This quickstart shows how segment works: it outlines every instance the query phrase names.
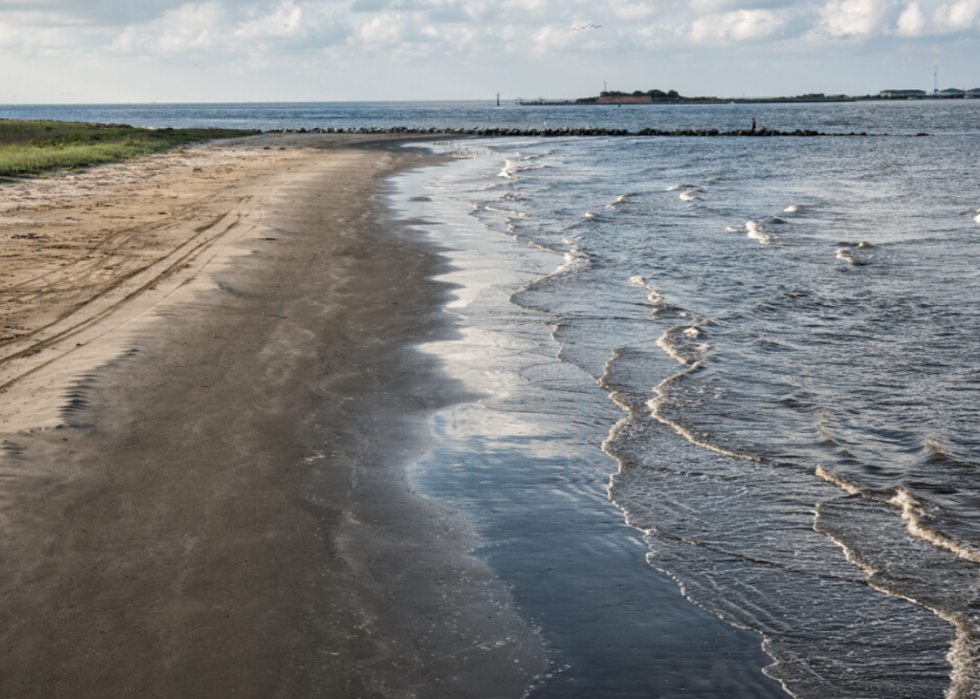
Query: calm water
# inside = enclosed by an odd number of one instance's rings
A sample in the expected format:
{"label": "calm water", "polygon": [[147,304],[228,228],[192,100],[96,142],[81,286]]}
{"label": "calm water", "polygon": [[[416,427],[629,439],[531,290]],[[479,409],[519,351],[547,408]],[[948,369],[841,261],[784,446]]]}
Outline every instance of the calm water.
{"label": "calm water", "polygon": [[475,140],[433,146],[462,156],[455,164],[400,179],[393,199],[403,214],[432,221],[424,229],[450,251],[459,298],[449,307],[460,339],[423,348],[445,358],[447,370],[486,398],[435,414],[436,449],[413,472],[419,486],[460,510],[487,542],[480,552],[513,589],[514,602],[553,651],[554,667],[531,697],[646,696],[780,696],[782,686],[797,697],[972,697],[980,695],[980,203],[975,153],[980,145],[980,101],[829,105],[537,108],[483,104],[251,105],[0,108],[0,116],[114,121],[155,126],[213,125],[267,128],[329,126],[604,126],[620,128],[744,128],[753,116],[768,128],[889,133],[881,138]]}
{"label": "calm water", "polygon": [[468,127],[506,126],[510,128],[573,127],[589,126],[638,130],[648,127],[666,129],[699,128],[748,128],[754,116],[761,126],[778,129],[813,129],[827,132],[862,131],[897,134],[920,133],[976,134],[980,129],[980,100],[952,100],[946,101],[760,105],[691,105],[524,107],[508,102],[497,108],[493,102],[293,103],[114,105],[0,105],[0,118],[23,118],[127,124],[151,127],[213,127],[266,129],[363,126]]}

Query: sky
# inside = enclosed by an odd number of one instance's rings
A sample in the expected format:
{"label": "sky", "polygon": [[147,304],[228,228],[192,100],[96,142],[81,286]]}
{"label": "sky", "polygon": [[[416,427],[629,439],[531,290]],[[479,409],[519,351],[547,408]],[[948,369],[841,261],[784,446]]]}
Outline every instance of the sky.
{"label": "sky", "polygon": [[564,98],[594,96],[602,90],[673,89],[690,96],[777,96],[818,92],[863,95],[886,89],[933,89],[934,68],[939,68],[939,87],[980,88],[980,0],[205,0],[0,0],[0,104],[441,100],[469,99]]}

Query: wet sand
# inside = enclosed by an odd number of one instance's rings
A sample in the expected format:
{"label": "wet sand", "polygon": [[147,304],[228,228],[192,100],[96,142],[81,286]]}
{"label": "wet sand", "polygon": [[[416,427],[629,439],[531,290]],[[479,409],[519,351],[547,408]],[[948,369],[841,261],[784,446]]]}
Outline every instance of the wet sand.
{"label": "wet sand", "polygon": [[202,147],[65,177],[0,187],[0,310],[2,314],[0,432],[0,697],[296,697],[517,697],[545,664],[540,642],[511,609],[507,591],[480,561],[467,555],[475,540],[451,513],[411,490],[404,469],[425,451],[428,412],[467,397],[411,345],[451,333],[437,308],[450,290],[430,279],[445,268],[437,250],[386,216],[384,177],[431,161],[421,154],[343,136],[264,136]]}

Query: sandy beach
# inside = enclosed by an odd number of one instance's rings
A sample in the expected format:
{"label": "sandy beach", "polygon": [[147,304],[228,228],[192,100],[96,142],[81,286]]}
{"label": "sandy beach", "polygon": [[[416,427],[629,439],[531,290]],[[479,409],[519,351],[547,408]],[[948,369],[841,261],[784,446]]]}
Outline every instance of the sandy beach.
{"label": "sandy beach", "polygon": [[545,665],[540,640],[511,610],[507,591],[481,562],[467,554],[474,537],[451,513],[411,490],[404,469],[426,449],[427,412],[467,397],[441,374],[435,360],[410,348],[451,332],[438,308],[450,290],[432,279],[445,265],[434,247],[388,214],[383,196],[388,175],[435,163],[433,158],[373,136],[269,135],[204,145],[124,164],[0,187],[0,325],[0,559],[0,697],[517,697]]}

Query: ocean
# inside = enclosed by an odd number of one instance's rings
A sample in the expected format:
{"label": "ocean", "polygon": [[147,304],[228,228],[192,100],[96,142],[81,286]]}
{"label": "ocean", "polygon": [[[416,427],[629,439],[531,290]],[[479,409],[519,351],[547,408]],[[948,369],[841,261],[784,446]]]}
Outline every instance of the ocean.
{"label": "ocean", "polygon": [[400,176],[389,187],[394,213],[428,236],[451,261],[453,339],[416,348],[440,357],[448,377],[479,398],[432,414],[433,449],[410,469],[412,485],[458,511],[484,542],[477,552],[510,588],[514,604],[552,653],[552,669],[529,690],[529,697],[974,697],[980,695],[980,267],[980,205],[975,154],[980,143],[980,100],[824,104],[597,107],[494,107],[491,103],[1,107],[0,117],[73,119],[146,125],[278,128],[361,126],[471,127],[747,128],[752,118],[771,129],[868,132],[870,137],[474,139],[410,145],[456,156],[451,163]]}

